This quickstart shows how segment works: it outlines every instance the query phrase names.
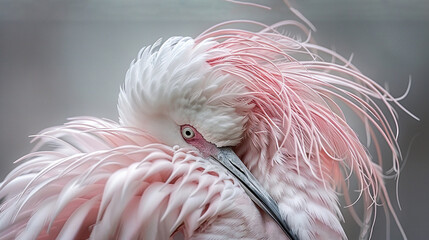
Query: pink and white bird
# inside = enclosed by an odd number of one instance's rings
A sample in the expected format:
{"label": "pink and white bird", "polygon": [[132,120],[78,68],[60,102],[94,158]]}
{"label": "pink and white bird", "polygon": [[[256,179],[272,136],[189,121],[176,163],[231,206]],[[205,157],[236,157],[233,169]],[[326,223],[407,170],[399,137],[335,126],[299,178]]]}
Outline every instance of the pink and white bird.
{"label": "pink and white bird", "polygon": [[314,44],[310,40],[300,41],[279,33],[276,27],[302,26],[294,22],[285,22],[256,32],[215,27],[195,38],[175,37],[142,49],[129,68],[119,96],[119,123],[91,117],[73,118],[62,126],[47,129],[35,136],[36,146],[32,152],[17,161],[22,163],[9,173],[0,186],[0,239],[169,239],[173,238],[198,239],[348,239],[341,225],[343,220],[338,195],[344,194],[346,202],[351,203],[347,181],[353,174],[359,183],[359,197],[363,202],[366,210],[361,221],[361,238],[370,238],[377,204],[381,203],[393,216],[404,237],[404,233],[395,214],[383,181],[380,151],[375,162],[342,113],[345,108],[352,110],[361,119],[378,152],[378,139],[383,139],[392,152],[394,172],[399,174],[396,114],[393,105],[405,110],[386,90],[364,75],[347,60],[334,52]]}

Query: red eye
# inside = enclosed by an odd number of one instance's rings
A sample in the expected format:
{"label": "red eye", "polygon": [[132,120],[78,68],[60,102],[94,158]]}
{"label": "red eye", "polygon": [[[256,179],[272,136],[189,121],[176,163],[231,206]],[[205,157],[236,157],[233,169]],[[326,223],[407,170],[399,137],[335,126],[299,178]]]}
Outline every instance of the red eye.
{"label": "red eye", "polygon": [[188,126],[184,126],[186,127],[182,127],[181,132],[183,138],[186,139],[190,139],[194,137],[195,135],[194,129]]}
{"label": "red eye", "polygon": [[180,131],[182,136],[186,143],[187,143],[193,146],[198,149],[201,153],[203,157],[207,157],[211,155],[215,155],[219,151],[215,144],[209,142],[205,140],[203,136],[193,127],[187,124],[185,125],[180,126]]}

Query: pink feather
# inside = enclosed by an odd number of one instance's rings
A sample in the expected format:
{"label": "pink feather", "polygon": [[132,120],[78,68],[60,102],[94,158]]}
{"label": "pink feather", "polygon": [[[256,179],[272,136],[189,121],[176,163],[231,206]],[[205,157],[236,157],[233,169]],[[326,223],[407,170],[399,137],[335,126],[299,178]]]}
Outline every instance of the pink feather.
{"label": "pink feather", "polygon": [[[30,159],[11,172],[1,186],[0,196],[8,199],[1,205],[0,224],[0,239],[53,239],[58,236],[62,239],[82,239],[86,238],[105,239],[115,238],[126,239],[166,239],[182,230],[185,237],[193,236],[197,230],[215,220],[214,216],[223,215],[241,215],[244,220],[248,212],[255,212],[255,216],[259,214],[253,204],[236,182],[218,167],[209,164],[195,152],[187,149],[173,148],[157,143],[149,136],[136,129],[125,128],[109,121],[88,117],[74,118],[62,127],[48,129],[35,137],[42,146],[55,145],[54,151],[36,151],[28,155]],[[241,209],[233,208],[239,201],[242,205]],[[254,227],[264,223],[253,221]],[[86,150],[79,150],[79,146],[85,146]],[[255,229],[255,237],[259,230]]]}

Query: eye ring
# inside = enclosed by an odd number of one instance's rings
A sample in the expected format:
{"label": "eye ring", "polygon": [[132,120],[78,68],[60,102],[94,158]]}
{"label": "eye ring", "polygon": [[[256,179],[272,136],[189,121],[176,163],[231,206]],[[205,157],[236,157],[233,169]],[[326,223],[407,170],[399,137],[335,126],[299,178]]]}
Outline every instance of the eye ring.
{"label": "eye ring", "polygon": [[195,137],[195,133],[193,128],[186,126],[182,128],[181,133],[183,138],[186,139],[190,139],[194,137]]}

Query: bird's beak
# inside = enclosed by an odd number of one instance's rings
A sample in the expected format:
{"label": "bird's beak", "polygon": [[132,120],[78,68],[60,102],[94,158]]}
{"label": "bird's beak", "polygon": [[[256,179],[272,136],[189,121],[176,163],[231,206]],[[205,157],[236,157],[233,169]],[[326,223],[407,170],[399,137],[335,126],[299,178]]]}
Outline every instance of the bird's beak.
{"label": "bird's beak", "polygon": [[277,204],[274,200],[269,194],[256,179],[252,174],[246,167],[234,152],[231,148],[219,148],[217,155],[212,157],[230,172],[239,182],[249,196],[256,204],[273,218],[291,240],[294,240],[298,239],[294,233],[293,234],[286,222],[282,218]]}

